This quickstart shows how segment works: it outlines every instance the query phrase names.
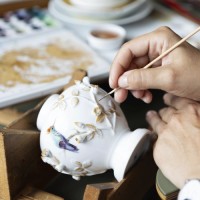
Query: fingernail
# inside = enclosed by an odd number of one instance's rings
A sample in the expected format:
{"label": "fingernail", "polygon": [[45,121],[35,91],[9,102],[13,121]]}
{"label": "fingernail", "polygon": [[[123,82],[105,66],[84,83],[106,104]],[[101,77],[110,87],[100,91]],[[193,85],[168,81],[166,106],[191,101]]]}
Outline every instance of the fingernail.
{"label": "fingernail", "polygon": [[126,75],[122,75],[119,79],[119,83],[118,81],[119,87],[120,87],[124,88],[128,86],[128,82],[127,77]]}
{"label": "fingernail", "polygon": [[114,82],[112,78],[110,76],[109,78],[109,84],[111,88],[116,88],[114,86]]}
{"label": "fingernail", "polygon": [[146,103],[150,103],[151,101],[151,99],[147,96],[143,97],[142,100]]}
{"label": "fingernail", "polygon": [[146,114],[146,117],[149,118],[153,116],[153,114],[154,116],[156,112],[152,110],[150,112],[149,110]]}
{"label": "fingernail", "polygon": [[168,94],[166,92],[163,96],[163,98],[165,101],[168,96]]}

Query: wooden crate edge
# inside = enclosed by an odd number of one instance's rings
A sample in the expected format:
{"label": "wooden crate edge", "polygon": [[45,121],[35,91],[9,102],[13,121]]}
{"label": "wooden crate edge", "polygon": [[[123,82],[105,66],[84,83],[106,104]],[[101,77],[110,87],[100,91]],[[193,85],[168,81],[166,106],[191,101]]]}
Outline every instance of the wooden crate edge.
{"label": "wooden crate edge", "polygon": [[10,194],[9,190],[10,191],[8,179],[7,169],[7,165],[4,144],[4,134],[1,129],[0,132],[0,162],[1,160],[0,169],[0,199],[4,200],[6,199],[10,199]]}

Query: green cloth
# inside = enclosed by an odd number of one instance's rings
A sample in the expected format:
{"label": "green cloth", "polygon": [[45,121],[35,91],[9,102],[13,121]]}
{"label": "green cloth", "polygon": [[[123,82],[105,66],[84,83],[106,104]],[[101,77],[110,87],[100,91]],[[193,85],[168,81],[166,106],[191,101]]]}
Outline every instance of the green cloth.
{"label": "green cloth", "polygon": [[157,185],[164,196],[169,196],[174,193],[177,193],[178,192],[178,188],[169,181],[163,174],[160,170],[158,170],[156,178],[156,181]]}

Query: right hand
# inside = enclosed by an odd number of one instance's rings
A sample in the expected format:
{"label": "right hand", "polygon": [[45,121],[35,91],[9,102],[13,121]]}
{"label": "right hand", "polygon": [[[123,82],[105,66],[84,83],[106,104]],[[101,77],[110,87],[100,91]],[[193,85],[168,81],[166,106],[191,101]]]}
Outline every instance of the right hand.
{"label": "right hand", "polygon": [[160,89],[177,96],[184,97],[199,101],[200,99],[200,51],[188,43],[185,42],[156,63],[150,68],[146,69],[142,69],[144,66],[157,57],[176,43],[182,39],[170,29],[166,27],[162,27],[157,30],[134,39],[124,44],[118,53],[113,62],[110,73],[109,81],[111,88],[121,87],[115,94],[115,100],[121,103],[127,98],[128,89],[130,90],[135,97],[141,99],[145,102],[148,103],[152,101],[152,93],[147,89]]}

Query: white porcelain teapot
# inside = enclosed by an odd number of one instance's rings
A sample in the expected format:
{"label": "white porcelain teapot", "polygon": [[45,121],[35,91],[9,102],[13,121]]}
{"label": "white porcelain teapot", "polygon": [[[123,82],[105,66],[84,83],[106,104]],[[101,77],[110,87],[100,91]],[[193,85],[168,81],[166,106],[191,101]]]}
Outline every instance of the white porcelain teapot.
{"label": "white porcelain teapot", "polygon": [[150,139],[149,132],[147,129],[136,129],[135,131],[131,132],[127,124],[127,122],[121,109],[111,96],[108,96],[100,101],[98,100],[108,93],[95,85],[90,84],[88,77],[84,77],[82,81],[76,81],[75,85],[68,88],[60,95],[56,94],[49,97],[40,110],[37,121],[37,127],[41,130],[40,141],[40,145],[42,153],[42,160],[55,168],[59,172],[72,175],[74,179],[79,180],[81,176],[88,176],[102,173],[109,169],[113,169],[115,177],[119,182],[123,179],[126,173],[136,161],[148,148]]}

